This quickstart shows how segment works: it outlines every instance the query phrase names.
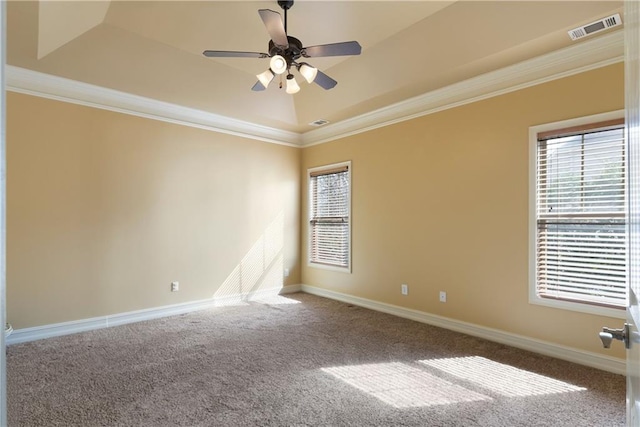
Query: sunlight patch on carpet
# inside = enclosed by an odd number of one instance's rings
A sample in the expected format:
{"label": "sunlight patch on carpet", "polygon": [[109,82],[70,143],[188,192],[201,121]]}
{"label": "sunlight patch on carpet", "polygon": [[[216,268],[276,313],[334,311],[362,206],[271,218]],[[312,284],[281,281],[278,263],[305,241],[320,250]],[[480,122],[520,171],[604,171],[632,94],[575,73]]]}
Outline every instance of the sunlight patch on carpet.
{"label": "sunlight patch on carpet", "polygon": [[271,305],[283,305],[300,304],[301,302],[297,300],[289,298],[279,295],[274,295],[270,296],[259,297],[251,300],[251,302],[264,304]]}
{"label": "sunlight patch on carpet", "polygon": [[236,296],[231,296],[220,298],[216,298],[214,301],[214,306],[217,307],[242,306],[250,306],[249,302],[245,301],[245,299],[241,294]]}
{"label": "sunlight patch on carpet", "polygon": [[328,373],[350,385],[375,397],[384,402],[397,408],[404,408],[443,405],[467,402],[493,400],[489,397],[472,391],[437,377],[415,367],[403,363],[395,362],[393,363],[370,364],[325,368],[321,368],[323,372]]}
{"label": "sunlight patch on carpet", "polygon": [[420,362],[461,379],[471,382],[501,395],[509,397],[519,397],[583,391],[587,389],[561,381],[477,356],[455,358],[424,360]]}

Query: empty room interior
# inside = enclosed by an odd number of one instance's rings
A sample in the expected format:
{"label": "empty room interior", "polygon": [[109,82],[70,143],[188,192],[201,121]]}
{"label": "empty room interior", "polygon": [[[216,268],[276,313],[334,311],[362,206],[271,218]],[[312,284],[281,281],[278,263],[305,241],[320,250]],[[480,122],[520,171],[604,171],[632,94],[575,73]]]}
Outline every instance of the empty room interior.
{"label": "empty room interior", "polygon": [[598,426],[625,425],[625,346],[614,333],[598,337],[604,328],[624,325],[626,301],[625,160],[625,5],[623,1],[298,1],[9,1],[6,5],[6,290],[7,396],[9,425],[517,425]]}

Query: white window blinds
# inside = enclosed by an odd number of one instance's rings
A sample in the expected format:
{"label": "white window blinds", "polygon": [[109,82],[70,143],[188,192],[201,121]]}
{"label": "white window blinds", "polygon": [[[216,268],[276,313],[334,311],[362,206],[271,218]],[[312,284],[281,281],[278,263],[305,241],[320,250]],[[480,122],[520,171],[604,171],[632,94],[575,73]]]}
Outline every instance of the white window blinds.
{"label": "white window blinds", "polygon": [[342,165],[309,172],[310,210],[310,262],[320,264],[345,268],[349,268],[350,252],[350,186],[349,165]]}
{"label": "white window blinds", "polygon": [[538,136],[536,182],[536,213],[537,229],[536,262],[536,294],[543,298],[550,298],[620,308],[626,307],[626,281],[625,170],[625,155],[624,126],[619,124],[579,131],[574,129],[559,133]]}

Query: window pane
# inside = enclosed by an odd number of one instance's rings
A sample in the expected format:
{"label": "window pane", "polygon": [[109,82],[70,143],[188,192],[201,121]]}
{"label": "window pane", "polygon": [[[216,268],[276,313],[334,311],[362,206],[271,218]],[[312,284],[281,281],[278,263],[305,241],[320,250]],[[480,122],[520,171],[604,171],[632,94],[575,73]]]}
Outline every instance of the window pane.
{"label": "window pane", "polygon": [[348,214],[348,204],[346,203],[349,189],[348,176],[348,172],[344,172],[327,175],[323,175],[313,178],[315,181],[315,193],[316,201],[312,216],[315,217],[346,217]]}
{"label": "window pane", "polygon": [[568,223],[542,224],[538,231],[539,248],[537,261],[538,265],[538,288],[543,297],[582,300],[609,305],[623,305],[626,300],[626,265],[625,228],[624,219],[601,222],[592,220],[581,223]]}
{"label": "window pane", "polygon": [[624,199],[625,191],[624,148],[622,130],[616,130],[543,141],[539,150],[538,186],[539,190],[539,213],[555,215],[564,214],[624,212]]}

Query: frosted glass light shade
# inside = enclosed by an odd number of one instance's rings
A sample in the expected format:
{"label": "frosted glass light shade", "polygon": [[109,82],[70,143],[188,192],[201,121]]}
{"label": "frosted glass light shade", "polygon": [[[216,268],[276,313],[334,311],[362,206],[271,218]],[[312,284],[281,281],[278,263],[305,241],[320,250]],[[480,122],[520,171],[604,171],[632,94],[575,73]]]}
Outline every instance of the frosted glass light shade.
{"label": "frosted glass light shade", "polygon": [[283,57],[279,55],[276,55],[271,58],[270,63],[270,67],[272,71],[276,74],[282,74],[286,71],[287,67],[287,63],[284,57]]}
{"label": "frosted glass light shade", "polygon": [[294,94],[300,91],[300,88],[297,82],[292,74],[287,75],[286,89],[286,93],[290,94]]}
{"label": "frosted glass light shade", "polygon": [[318,70],[314,67],[311,66],[307,64],[302,64],[299,70],[300,74],[305,78],[308,83],[312,83],[316,77]]}
{"label": "frosted glass light shade", "polygon": [[267,88],[269,84],[273,79],[274,77],[274,73],[270,70],[272,69],[268,69],[262,73],[257,75],[258,80],[259,80],[264,87]]}

